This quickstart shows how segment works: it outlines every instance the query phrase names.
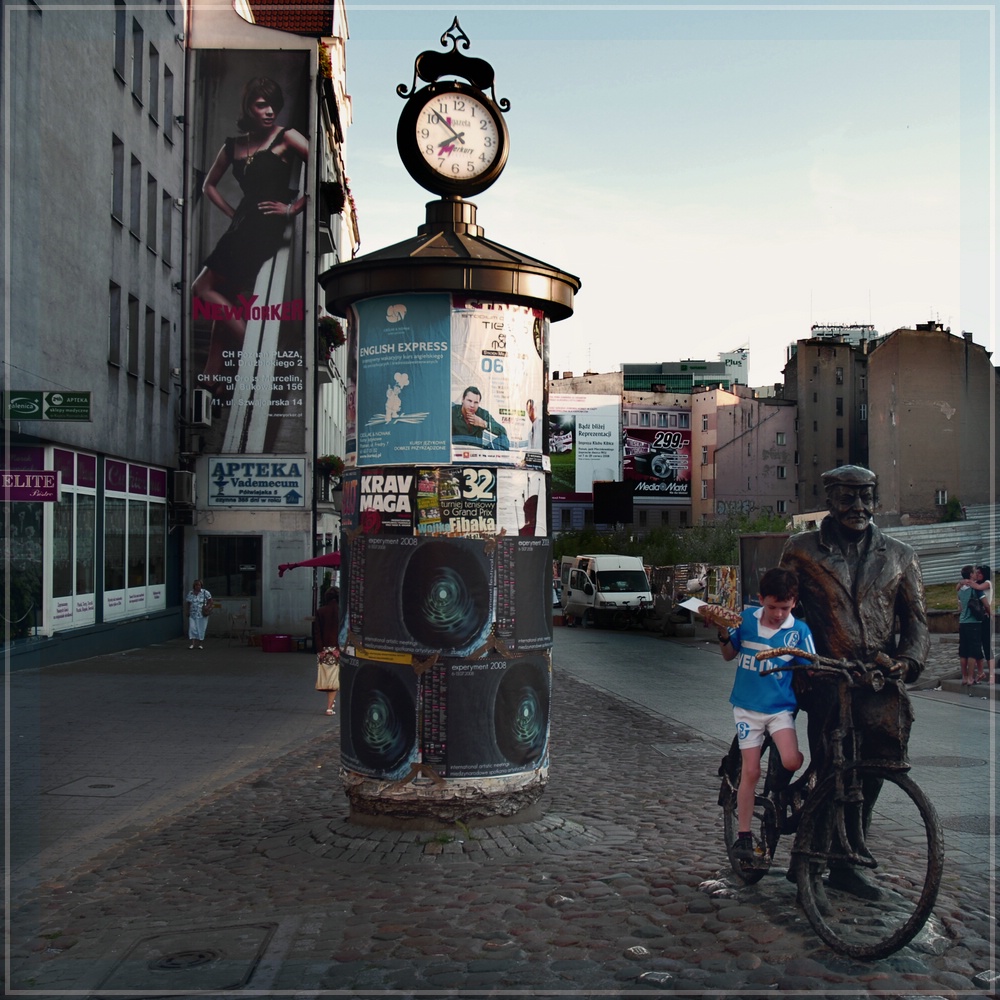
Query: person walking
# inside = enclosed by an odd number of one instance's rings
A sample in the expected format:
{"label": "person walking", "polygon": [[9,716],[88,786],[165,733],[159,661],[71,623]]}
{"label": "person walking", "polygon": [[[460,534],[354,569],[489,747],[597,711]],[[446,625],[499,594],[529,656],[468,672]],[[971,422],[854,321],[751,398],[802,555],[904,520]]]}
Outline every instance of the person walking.
{"label": "person walking", "polygon": [[201,579],[195,579],[185,599],[187,606],[189,649],[194,649],[197,644],[198,649],[203,649],[208,618],[212,607],[212,595],[203,585]]}
{"label": "person walking", "polygon": [[327,693],[326,715],[333,716],[336,696],[339,689],[339,633],[340,623],[339,590],[332,585],[326,592],[314,618],[313,629],[313,642],[317,655],[317,674],[316,689]]}

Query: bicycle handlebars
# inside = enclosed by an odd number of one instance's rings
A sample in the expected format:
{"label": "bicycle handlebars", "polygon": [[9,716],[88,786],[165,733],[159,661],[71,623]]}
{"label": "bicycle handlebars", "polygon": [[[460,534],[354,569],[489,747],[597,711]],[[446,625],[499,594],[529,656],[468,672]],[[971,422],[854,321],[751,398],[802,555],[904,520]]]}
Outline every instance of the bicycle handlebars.
{"label": "bicycle handlebars", "polygon": [[755,659],[759,662],[785,655],[795,656],[809,661],[809,664],[787,664],[760,671],[762,676],[784,671],[805,670],[835,674],[843,678],[851,685],[858,683],[868,684],[877,692],[885,685],[886,675],[901,674],[902,666],[896,663],[884,652],[878,653],[872,664],[844,659],[837,660],[793,647],[780,647],[755,653]]}

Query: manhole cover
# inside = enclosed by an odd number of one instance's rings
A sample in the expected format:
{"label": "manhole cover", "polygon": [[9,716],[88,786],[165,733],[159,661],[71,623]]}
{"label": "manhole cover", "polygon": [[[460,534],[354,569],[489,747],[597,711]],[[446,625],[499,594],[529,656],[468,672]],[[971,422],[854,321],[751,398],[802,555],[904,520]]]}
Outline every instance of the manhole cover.
{"label": "manhole cover", "polygon": [[140,778],[124,779],[106,776],[93,776],[83,778],[51,790],[46,794],[57,795],[102,797],[117,797],[133,790],[149,782],[150,778]]}
{"label": "manhole cover", "polygon": [[987,815],[974,815],[972,816],[953,816],[941,819],[941,826],[946,829],[961,833],[965,833],[983,836],[989,836],[995,832],[992,828],[993,818]]}
{"label": "manhole cover", "polygon": [[141,996],[145,1000],[155,997],[205,991],[212,992],[241,989],[248,984],[276,929],[276,923],[261,923],[174,931],[143,938],[133,944],[93,994],[95,998],[129,995]]}
{"label": "manhole cover", "polygon": [[173,953],[153,960],[148,964],[148,968],[155,971],[174,971],[188,969],[206,964],[222,957],[218,952],[209,950],[198,950]]}
{"label": "manhole cover", "polygon": [[910,762],[914,768],[923,767],[942,767],[953,768],[962,767],[985,766],[989,762],[985,759],[971,758],[954,755],[911,757]]}

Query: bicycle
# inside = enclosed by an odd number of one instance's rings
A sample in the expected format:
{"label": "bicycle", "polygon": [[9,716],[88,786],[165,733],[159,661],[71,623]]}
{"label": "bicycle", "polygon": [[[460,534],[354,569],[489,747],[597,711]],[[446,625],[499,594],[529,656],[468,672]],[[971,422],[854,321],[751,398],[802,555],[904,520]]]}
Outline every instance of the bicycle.
{"label": "bicycle", "polygon": [[[769,870],[781,835],[794,835],[787,878],[798,885],[798,899],[818,936],[837,952],[864,960],[883,958],[908,944],[923,927],[933,908],[941,882],[944,859],[943,837],[936,810],[908,773],[908,762],[859,758],[860,736],[855,727],[852,709],[853,688],[864,684],[881,691],[892,661],[881,653],[874,664],[829,659],[790,646],[757,653],[758,661],[788,655],[811,661],[807,664],[786,664],[760,672],[764,675],[786,670],[805,670],[837,679],[839,716],[820,765],[812,760],[802,775],[789,783],[769,736],[762,747],[763,792],[755,797],[753,820],[754,857],[750,863],[733,858],[731,849],[737,837],[736,792],[740,782],[741,756],[736,738],[718,770],[722,780],[718,802],[723,810],[725,843],[734,873],[746,884],[756,884]],[[863,899],[823,883],[822,876],[832,864],[839,874],[863,871],[871,872],[880,898]],[[872,790],[877,782],[880,790],[871,816],[863,816],[864,786]]]}

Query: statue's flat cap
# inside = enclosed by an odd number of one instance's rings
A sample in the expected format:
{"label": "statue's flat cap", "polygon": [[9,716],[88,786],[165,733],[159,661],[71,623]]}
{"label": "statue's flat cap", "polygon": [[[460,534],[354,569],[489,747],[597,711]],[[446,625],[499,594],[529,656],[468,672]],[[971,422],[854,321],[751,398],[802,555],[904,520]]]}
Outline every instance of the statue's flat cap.
{"label": "statue's flat cap", "polygon": [[874,486],[877,481],[877,475],[869,469],[855,465],[844,465],[823,473],[821,478],[825,487],[829,487],[837,485],[843,485],[855,487],[868,486]]}

